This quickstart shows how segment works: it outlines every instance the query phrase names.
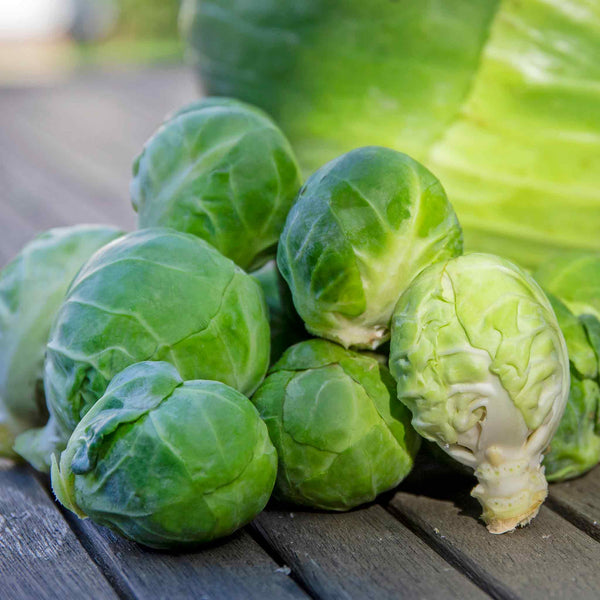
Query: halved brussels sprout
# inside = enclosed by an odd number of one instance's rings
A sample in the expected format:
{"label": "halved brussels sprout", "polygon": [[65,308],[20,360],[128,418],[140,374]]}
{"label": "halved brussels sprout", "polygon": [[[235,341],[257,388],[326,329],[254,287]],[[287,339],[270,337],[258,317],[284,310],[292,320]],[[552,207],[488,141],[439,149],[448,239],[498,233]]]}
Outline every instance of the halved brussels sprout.
{"label": "halved brussels sprout", "polygon": [[250,401],[238,391],[220,382],[201,380],[184,382],[173,365],[163,362],[142,362],[128,367],[114,378],[103,396],[83,418],[73,433],[58,462],[54,456],[52,468],[52,485],[57,498],[68,508],[83,518],[88,517],[126,537],[151,547],[164,548],[194,545],[228,535],[254,518],[266,505],[274,485],[276,473],[276,453],[264,425]]}
{"label": "halved brussels sprout", "polygon": [[138,212],[139,228],[165,226],[193,234],[211,243],[222,253],[244,269],[251,270],[259,267],[275,255],[277,242],[289,210],[301,184],[299,168],[290,145],[279,129],[263,111],[238,101],[225,98],[218,98],[194,103],[181,109],[166,121],[148,141],[134,164],[131,196],[134,209]]}
{"label": "halved brussels sprout", "polygon": [[389,338],[390,319],[399,296],[417,274],[431,263],[462,254],[462,233],[455,214],[439,181],[424,167],[406,155],[382,147],[366,147],[354,150],[332,161],[313,174],[302,189],[288,217],[279,243],[277,260],[280,271],[290,287],[296,308],[311,333],[337,342],[346,347],[375,349]]}
{"label": "halved brussels sprout", "polygon": [[13,445],[16,436],[28,428],[42,425],[48,416],[44,398],[42,381],[44,354],[52,322],[71,281],[84,262],[98,249],[122,234],[118,229],[100,225],[79,225],[52,229],[38,236],[26,245],[16,257],[0,271],[0,456],[14,457]]}
{"label": "halved brussels sprout", "polygon": [[104,393],[110,380],[128,365],[145,360],[165,360],[175,365],[184,379],[210,379],[223,382],[246,394],[251,394],[261,382],[268,367],[270,346],[267,310],[263,294],[257,282],[206,242],[194,236],[168,229],[146,229],[129,234],[103,248],[90,259],[75,278],[57,315],[48,343],[44,377],[44,386],[51,418],[47,429],[20,435],[16,450],[38,468],[46,469],[53,447],[61,448],[79,421]]}
{"label": "halved brussels sprout", "polygon": [[569,389],[569,364],[566,345],[550,303],[539,286],[530,276],[508,261],[491,255],[471,254],[431,266],[417,277],[401,298],[393,316],[390,367],[397,382],[398,397],[412,410],[412,425],[424,438],[435,442],[453,458],[473,469],[479,482],[472,493],[483,506],[483,517],[491,533],[502,533],[529,522],[537,513],[547,494],[547,484],[541,464],[542,456],[558,426],[566,405]]}
{"label": "halved brussels sprout", "polygon": [[411,470],[421,440],[409,424],[409,411],[395,398],[392,378],[386,368],[373,359],[345,349],[328,341],[314,339],[297,344],[286,351],[252,399],[267,425],[272,440],[278,452],[279,464],[275,495],[281,499],[298,504],[325,509],[342,511],[373,500],[377,495],[396,486]]}

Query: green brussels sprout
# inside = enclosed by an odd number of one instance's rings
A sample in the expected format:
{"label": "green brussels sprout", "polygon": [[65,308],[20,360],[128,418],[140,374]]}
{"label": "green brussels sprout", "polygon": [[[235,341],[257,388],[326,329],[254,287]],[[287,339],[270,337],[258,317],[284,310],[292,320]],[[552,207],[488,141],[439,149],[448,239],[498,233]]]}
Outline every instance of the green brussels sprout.
{"label": "green brussels sprout", "polygon": [[492,533],[502,533],[529,522],[537,513],[547,494],[547,484],[541,464],[542,455],[558,426],[566,405],[569,389],[569,362],[564,339],[549,301],[533,278],[508,261],[491,255],[470,254],[430,266],[418,276],[399,300],[392,321],[390,368],[397,382],[398,397],[413,412],[412,425],[423,437],[436,443],[456,460],[472,468],[479,482],[472,493],[483,506],[483,518]]}
{"label": "green brussels sprout", "polygon": [[286,217],[301,183],[299,169],[291,147],[282,133],[265,113],[241,102],[228,99],[213,99],[186,106],[169,118],[149,140],[134,164],[131,191],[132,204],[138,215],[139,228],[165,226],[193,234],[211,243],[222,253],[244,269],[253,270],[275,255],[276,245]]}
{"label": "green brussels sprout", "polygon": [[80,225],[52,229],[38,236],[24,247],[20,253],[0,272],[0,456],[15,457],[12,446],[17,435],[29,428],[42,425],[48,416],[44,398],[42,381],[44,354],[52,322],[71,281],[81,266],[96,250],[122,234],[112,227],[97,225]]}
{"label": "green brussels sprout", "polygon": [[40,470],[47,469],[51,452],[62,447],[79,421],[104,393],[110,380],[128,365],[145,360],[168,361],[176,367],[184,379],[210,379],[223,382],[246,394],[251,394],[261,382],[268,367],[270,348],[267,309],[263,294],[257,282],[206,242],[192,235],[168,229],[146,229],[129,234],[106,246],[89,260],[74,280],[57,315],[48,341],[44,375],[44,386],[51,419],[46,429],[20,435],[15,449]]}
{"label": "green brussels sprout", "polygon": [[166,548],[200,544],[231,533],[254,518],[266,505],[274,485],[277,465],[276,454],[265,427],[252,403],[239,392],[220,382],[203,380],[183,381],[174,366],[164,362],[142,362],[128,367],[112,380],[104,395],[83,418],[71,436],[59,462],[53,456],[52,487],[59,501],[82,518],[88,517],[130,539],[154,548]]}
{"label": "green brussels sprout", "polygon": [[574,478],[588,471],[600,462],[600,397],[598,357],[600,353],[600,322],[593,316],[589,315],[589,321],[578,319],[562,302],[552,295],[548,295],[566,341],[570,363],[570,392],[565,411],[550,445],[549,451],[544,458],[545,471],[548,481],[559,481]]}
{"label": "green brussels sprout", "polygon": [[287,285],[280,275],[275,261],[270,261],[260,269],[250,274],[259,282],[264,292],[269,312],[269,319],[271,335],[271,363],[275,363],[288,347],[303,340],[308,337],[303,324],[295,310],[289,289]]}
{"label": "green brussels sprout", "polygon": [[600,253],[590,252],[572,252],[555,256],[540,266],[534,275],[536,279],[544,289],[558,297],[575,315],[590,314],[600,320]]}
{"label": "green brussels sprout", "polygon": [[418,273],[431,263],[462,254],[462,235],[458,221],[439,181],[426,169],[406,155],[382,147],[367,147],[354,150],[332,161],[313,174],[302,189],[288,217],[279,243],[277,260],[280,271],[290,287],[296,308],[311,333],[337,342],[346,347],[374,349],[388,339],[390,319],[399,296]]}
{"label": "green brussels sprout", "polygon": [[377,495],[396,486],[411,470],[421,440],[410,425],[408,410],[395,398],[393,382],[388,370],[373,359],[345,349],[328,341],[314,339],[302,342],[288,349],[272,370],[252,399],[267,427],[278,454],[279,464],[275,495],[282,500],[317,508],[342,511],[373,500]]}

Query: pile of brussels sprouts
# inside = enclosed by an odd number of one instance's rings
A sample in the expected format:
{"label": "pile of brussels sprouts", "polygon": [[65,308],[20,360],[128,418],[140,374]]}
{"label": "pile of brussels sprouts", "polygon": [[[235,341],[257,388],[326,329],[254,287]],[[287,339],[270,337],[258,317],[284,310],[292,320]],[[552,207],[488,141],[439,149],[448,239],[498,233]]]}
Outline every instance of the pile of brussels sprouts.
{"label": "pile of brussels sprouts", "polygon": [[358,148],[330,162],[311,175],[304,185],[291,147],[279,128],[260,110],[232,99],[212,98],[189,105],[168,117],[134,163],[131,196],[140,227],[129,234],[101,225],[53,229],[32,240],[0,274],[0,453],[11,458],[23,457],[41,471],[51,471],[52,490],[66,507],[147,546],[162,548],[195,545],[229,534],[256,517],[273,493],[280,501],[327,510],[349,510],[398,485],[411,472],[422,436],[474,471],[478,483],[474,490],[490,532],[503,533],[532,520],[547,495],[547,481],[579,476],[600,461],[599,399],[600,395],[600,255],[562,256],[542,267],[535,276],[551,299],[529,273],[502,258],[484,254],[463,255],[461,227],[441,184],[426,168],[404,154],[381,147]]}

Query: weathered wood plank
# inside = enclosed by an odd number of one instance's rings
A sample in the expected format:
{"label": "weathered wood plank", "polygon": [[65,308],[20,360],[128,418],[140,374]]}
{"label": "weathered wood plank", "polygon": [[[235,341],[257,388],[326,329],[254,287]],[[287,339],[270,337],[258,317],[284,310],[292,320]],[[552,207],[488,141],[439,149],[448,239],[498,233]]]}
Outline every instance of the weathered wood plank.
{"label": "weathered wood plank", "polygon": [[596,468],[584,476],[567,482],[551,485],[547,503],[554,510],[598,541],[600,541],[600,469]]}
{"label": "weathered wood plank", "polygon": [[21,600],[28,598],[39,600],[63,598],[92,598],[99,600],[117,599],[117,595],[81,545],[57,508],[42,487],[31,475],[26,467],[14,467],[5,462],[0,468],[0,597],[4,600]]}
{"label": "weathered wood plank", "polygon": [[262,513],[255,521],[255,526],[313,594],[323,599],[346,598],[391,598],[486,598],[485,594],[432,550],[420,539],[377,504],[351,512],[336,514],[323,512],[289,511],[270,509]]}
{"label": "weathered wood plank", "polygon": [[469,488],[458,491],[451,486],[446,489],[443,478],[437,482],[437,494],[429,490],[427,495],[399,491],[389,502],[389,509],[422,537],[445,558],[464,572],[496,598],[560,599],[565,598],[598,598],[600,587],[600,545],[573,525],[545,506],[530,525],[513,533],[496,536],[489,534],[479,518],[480,508],[477,502],[469,496]]}
{"label": "weathered wood plank", "polygon": [[83,150],[72,149],[70,157],[61,151],[61,146],[52,136],[47,137],[24,126],[0,120],[0,162],[3,166],[0,200],[9,204],[33,225],[44,227],[77,222],[120,223],[126,220],[133,223],[133,214],[127,202],[127,186],[117,197],[117,187],[113,178],[107,177],[105,181],[76,157],[85,155]]}
{"label": "weathered wood plank", "polygon": [[116,536],[107,529],[69,515],[68,520],[91,555],[117,590],[126,597],[145,599],[149,598],[171,600],[190,598],[215,599],[265,600],[271,598],[284,599],[299,599],[308,597],[283,569],[243,530],[223,541],[196,552],[172,554],[149,550]]}

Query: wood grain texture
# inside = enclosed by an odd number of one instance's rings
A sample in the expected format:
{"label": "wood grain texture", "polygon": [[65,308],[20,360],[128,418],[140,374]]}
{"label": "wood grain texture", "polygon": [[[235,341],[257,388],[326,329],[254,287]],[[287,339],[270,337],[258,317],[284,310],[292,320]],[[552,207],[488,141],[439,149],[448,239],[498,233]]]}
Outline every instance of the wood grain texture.
{"label": "wood grain texture", "polygon": [[81,540],[113,585],[123,597],[140,599],[173,600],[195,598],[206,600],[220,600],[225,598],[235,600],[300,599],[308,597],[283,569],[243,530],[216,544],[190,553],[168,553],[150,550],[114,535],[110,530],[96,525],[87,520],[83,521],[74,516],[68,516],[69,521]]}
{"label": "wood grain texture", "polygon": [[109,73],[99,72],[83,75],[61,85],[45,88],[0,90],[0,225],[2,229],[0,252],[3,263],[14,255],[36,233],[51,227],[87,222],[110,223],[130,230],[135,226],[135,215],[129,200],[129,184],[133,160],[141,150],[145,141],[158,127],[167,113],[198,96],[192,75],[183,67]]}
{"label": "wood grain texture", "polygon": [[22,466],[12,466],[7,463],[0,466],[0,597],[4,600],[19,600],[28,599],[45,600],[91,598],[98,600],[116,600],[117,595],[79,542],[56,506],[28,469]]}
{"label": "wood grain texture", "polygon": [[582,477],[569,481],[551,485],[547,505],[598,541],[600,541],[600,469],[596,468]]}
{"label": "wood grain texture", "polygon": [[559,599],[569,598],[598,599],[600,587],[600,545],[583,532],[544,505],[531,524],[512,533],[493,536],[479,519],[480,505],[470,496],[468,487],[461,492],[446,493],[441,481],[438,494],[422,495],[406,492],[398,492],[389,503],[390,510],[423,538],[452,564],[456,565],[496,598]]}
{"label": "wood grain texture", "polygon": [[310,512],[299,510],[266,510],[254,522],[260,532],[312,593],[322,599],[391,598],[486,598],[485,594],[432,550],[426,544],[379,506],[372,506],[347,513]]}

